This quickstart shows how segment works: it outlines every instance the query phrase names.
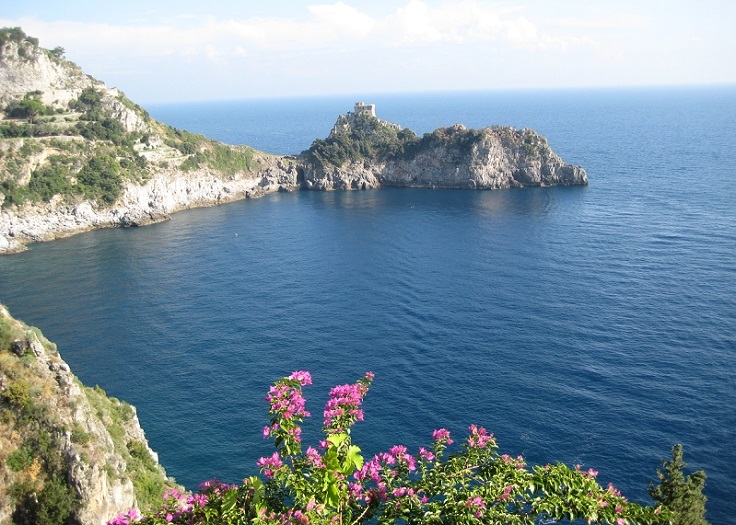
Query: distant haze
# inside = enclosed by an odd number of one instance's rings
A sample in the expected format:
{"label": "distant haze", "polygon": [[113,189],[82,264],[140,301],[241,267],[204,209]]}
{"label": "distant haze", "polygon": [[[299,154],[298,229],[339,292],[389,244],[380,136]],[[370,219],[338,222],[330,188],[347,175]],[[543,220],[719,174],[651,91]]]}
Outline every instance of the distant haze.
{"label": "distant haze", "polygon": [[572,0],[564,2],[500,2],[480,0],[401,0],[350,0],[326,3],[291,0],[268,2],[131,1],[122,3],[81,1],[55,2],[45,0],[30,2],[3,2],[0,26],[21,26],[26,33],[39,38],[45,48],[64,47],[67,57],[95,77],[123,90],[130,98],[141,103],[392,92],[610,86],[736,83],[736,35],[731,26],[736,17],[736,3],[729,0],[646,2],[626,0],[615,2]]}

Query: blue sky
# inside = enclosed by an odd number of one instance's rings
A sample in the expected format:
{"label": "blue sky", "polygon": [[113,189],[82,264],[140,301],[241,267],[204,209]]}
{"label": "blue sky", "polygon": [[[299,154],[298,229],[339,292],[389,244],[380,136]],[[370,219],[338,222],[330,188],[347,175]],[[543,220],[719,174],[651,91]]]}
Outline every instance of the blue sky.
{"label": "blue sky", "polygon": [[319,1],[291,0],[222,2],[197,0],[104,2],[100,1],[34,1],[0,0],[0,26],[20,26],[47,47],[64,46],[67,58],[77,63],[89,74],[123,91],[139,103],[343,94],[461,90],[736,83],[736,3],[731,0],[546,1],[426,0],[365,0]]}

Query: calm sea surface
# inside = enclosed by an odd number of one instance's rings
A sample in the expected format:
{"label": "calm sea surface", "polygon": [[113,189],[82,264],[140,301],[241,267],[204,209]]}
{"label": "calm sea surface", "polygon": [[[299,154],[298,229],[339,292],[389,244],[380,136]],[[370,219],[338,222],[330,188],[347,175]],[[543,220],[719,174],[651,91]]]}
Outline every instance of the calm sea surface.
{"label": "calm sea surface", "polygon": [[[316,439],[328,387],[353,381],[370,369],[377,377],[365,403],[366,421],[356,427],[354,437],[368,455],[400,443],[414,447],[430,442],[432,429],[445,426],[460,438],[470,423],[483,424],[495,433],[503,452],[525,454],[531,463],[560,461],[599,469],[602,483],[612,481],[635,500],[647,502],[646,487],[674,443],[683,443],[689,467],[706,470],[709,517],[714,524],[727,524],[736,513],[736,87],[703,88],[465,93],[362,97],[377,104],[378,116],[422,133],[459,122],[475,127],[503,124],[537,129],[565,160],[587,168],[590,186],[489,192],[402,190],[277,194],[254,200],[176,214],[170,222],[139,229],[99,231],[32,247],[27,253],[0,258],[0,299],[14,315],[43,329],[82,380],[136,405],[147,436],[169,473],[190,488],[211,477],[234,482],[256,472],[255,461],[270,449],[259,434],[268,414],[263,398],[270,382],[297,369],[310,369],[316,383],[305,391],[314,416],[307,439]],[[150,106],[151,115],[180,128],[275,153],[297,153],[328,133],[338,114],[352,109],[353,97]]]}

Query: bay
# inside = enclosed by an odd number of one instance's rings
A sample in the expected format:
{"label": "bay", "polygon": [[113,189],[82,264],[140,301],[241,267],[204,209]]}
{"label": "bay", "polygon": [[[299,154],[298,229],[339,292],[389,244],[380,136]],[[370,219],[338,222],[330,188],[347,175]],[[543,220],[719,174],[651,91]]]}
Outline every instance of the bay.
{"label": "bay", "polygon": [[[590,186],[489,192],[386,189],[356,192],[277,194],[224,206],[178,213],[169,222],[139,229],[98,231],[32,247],[27,253],[0,258],[0,300],[18,317],[43,329],[82,380],[136,405],[148,437],[170,474],[192,489],[209,477],[235,482],[256,472],[255,460],[270,450],[259,434],[268,414],[263,398],[270,382],[297,369],[310,369],[315,381],[305,392],[313,415],[306,439],[317,440],[321,409],[331,385],[354,381],[369,369],[377,374],[354,437],[368,455],[398,443],[415,447],[428,443],[434,428],[447,427],[459,438],[471,422],[494,431],[504,453],[523,454],[533,463],[561,461],[594,468],[637,501],[647,502],[646,487],[674,443],[683,443],[689,468],[706,470],[709,519],[717,525],[735,514],[733,469],[736,459],[736,269],[736,87],[717,87],[377,95],[360,97],[377,105],[378,116],[422,133],[458,122],[474,127],[501,124],[537,129],[566,161],[585,166]],[[275,153],[297,153],[328,133],[338,113],[351,110],[355,97],[218,102],[149,107],[151,115],[180,128]]]}

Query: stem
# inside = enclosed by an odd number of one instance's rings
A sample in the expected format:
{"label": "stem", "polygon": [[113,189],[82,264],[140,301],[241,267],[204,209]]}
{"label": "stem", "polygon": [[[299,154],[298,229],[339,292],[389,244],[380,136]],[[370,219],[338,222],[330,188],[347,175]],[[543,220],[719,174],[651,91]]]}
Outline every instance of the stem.
{"label": "stem", "polygon": [[350,525],[355,525],[364,517],[367,512],[369,508],[369,507],[367,504],[363,511],[356,519],[352,521]]}

